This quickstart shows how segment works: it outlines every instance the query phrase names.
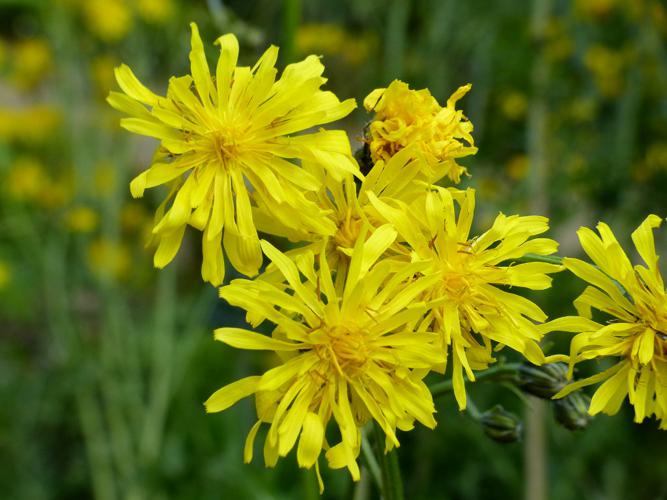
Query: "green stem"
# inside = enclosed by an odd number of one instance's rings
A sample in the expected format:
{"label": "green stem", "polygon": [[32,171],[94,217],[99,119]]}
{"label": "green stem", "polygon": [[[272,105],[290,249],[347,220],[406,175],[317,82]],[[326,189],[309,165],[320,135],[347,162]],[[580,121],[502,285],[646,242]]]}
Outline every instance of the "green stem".
{"label": "green stem", "polygon": [[384,448],[385,436],[384,432],[378,423],[373,421],[376,452],[380,466],[382,481],[382,495],[384,500],[404,500],[404,494],[397,450],[386,452]]}
{"label": "green stem", "polygon": [[296,58],[296,35],[301,19],[301,0],[284,0],[283,36],[282,47],[283,63],[288,64],[294,62]]}
{"label": "green stem", "polygon": [[[479,382],[492,379],[493,380],[514,380],[517,371],[520,365],[519,363],[506,363],[490,368],[476,375],[475,382]],[[452,379],[449,379],[430,386],[430,391],[434,398],[441,396],[450,392],[453,390],[453,383]]]}
{"label": "green stem", "polygon": [[382,484],[381,470],[377,460],[373,452],[371,445],[368,440],[366,431],[362,429],[362,437],[361,446],[362,454],[367,466],[370,473],[374,481],[379,488],[381,488]]}
{"label": "green stem", "polygon": [[563,261],[563,257],[556,255],[549,255],[547,256],[530,253],[527,253],[522,257],[516,260],[522,262],[541,262],[559,265],[562,265]]}

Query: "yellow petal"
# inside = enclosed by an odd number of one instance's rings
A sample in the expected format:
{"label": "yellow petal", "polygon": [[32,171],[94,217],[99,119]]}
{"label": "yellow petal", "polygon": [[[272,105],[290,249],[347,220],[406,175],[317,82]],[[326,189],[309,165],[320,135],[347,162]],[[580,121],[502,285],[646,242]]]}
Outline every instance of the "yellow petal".
{"label": "yellow petal", "polygon": [[239,380],[225,386],[214,393],[205,403],[206,411],[210,413],[222,411],[230,407],[240,400],[252,394],[256,391],[256,386],[260,379],[260,376],[251,376]]}
{"label": "yellow petal", "polygon": [[127,65],[124,64],[114,69],[115,76],[118,83],[122,90],[130,97],[145,104],[154,105],[158,102],[158,96],[141,84],[132,71]]}
{"label": "yellow petal", "polygon": [[227,105],[230,91],[233,74],[238,60],[239,46],[237,38],[232,34],[227,34],[218,38],[215,43],[220,45],[220,54],[216,70],[216,81],[218,96],[218,105],[220,109]]}
{"label": "yellow petal", "polygon": [[221,234],[218,234],[218,237],[210,240],[204,235],[202,239],[202,263],[201,272],[203,280],[210,283],[214,286],[219,286],[224,282],[225,272],[225,263],[221,243]]}
{"label": "yellow petal", "polygon": [[215,329],[214,334],[214,339],[223,342],[233,347],[241,349],[256,350],[290,351],[298,350],[302,347],[300,344],[282,341],[251,331],[238,328],[228,327]]}
{"label": "yellow petal", "polygon": [[592,397],[589,409],[589,414],[594,415],[602,411],[603,412],[612,415],[617,412],[628,391],[627,386],[627,371],[630,365],[625,365],[599,387]]}
{"label": "yellow petal", "polygon": [[655,251],[655,244],[653,234],[653,230],[661,225],[663,219],[653,214],[648,216],[636,230],[631,235],[633,241],[640,255],[649,268],[650,269],[656,269],[658,258]]}
{"label": "yellow petal", "polygon": [[210,99],[212,83],[209,69],[203,46],[196,23],[192,22],[190,25],[192,31],[191,40],[191,51],[189,57],[191,65],[191,71],[194,82],[201,101],[206,106],[210,106]]}
{"label": "yellow petal", "polygon": [[179,249],[182,241],[186,226],[184,225],[168,232],[160,235],[159,244],[154,256],[154,266],[158,268],[163,268],[173,260]]}
{"label": "yellow petal", "polygon": [[254,442],[258,431],[261,425],[261,420],[258,420],[251,429],[248,434],[245,442],[243,455],[244,459],[244,463],[251,463],[253,456],[253,452]]}

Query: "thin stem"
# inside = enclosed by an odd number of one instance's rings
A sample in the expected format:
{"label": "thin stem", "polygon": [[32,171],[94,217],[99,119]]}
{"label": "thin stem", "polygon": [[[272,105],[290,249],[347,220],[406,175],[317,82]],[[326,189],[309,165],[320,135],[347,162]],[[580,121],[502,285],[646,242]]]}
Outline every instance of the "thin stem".
{"label": "thin stem", "polygon": [[397,450],[393,450],[387,453],[384,447],[385,436],[384,432],[378,423],[373,421],[376,452],[380,466],[382,481],[382,495],[385,500],[404,500],[403,487]]}
{"label": "thin stem", "polygon": [[[516,373],[520,366],[520,363],[508,363],[496,366],[486,370],[476,375],[475,382],[485,381],[490,379],[495,380],[514,380]],[[430,391],[434,398],[447,394],[453,390],[453,383],[452,379],[449,379],[430,386]]]}
{"label": "thin stem", "polygon": [[282,48],[283,62],[287,64],[295,61],[296,57],[296,47],[295,43],[296,39],[296,34],[300,24],[302,7],[301,0],[284,0],[283,35]]}
{"label": "thin stem", "polygon": [[381,489],[382,483],[381,470],[377,460],[373,452],[371,445],[368,440],[365,430],[362,433],[361,449],[363,457],[365,461],[369,471],[376,485]]}
{"label": "thin stem", "polygon": [[547,256],[530,253],[527,253],[522,257],[516,260],[522,262],[541,262],[559,265],[562,265],[563,261],[563,257],[556,255],[549,255]]}

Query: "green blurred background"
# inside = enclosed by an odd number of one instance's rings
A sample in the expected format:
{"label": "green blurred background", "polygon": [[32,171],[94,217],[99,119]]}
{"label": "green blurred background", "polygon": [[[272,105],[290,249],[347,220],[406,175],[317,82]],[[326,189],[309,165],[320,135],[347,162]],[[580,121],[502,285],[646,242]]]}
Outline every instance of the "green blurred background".
{"label": "green blurred background", "polygon": [[[0,0],[0,471],[0,497],[13,499],[272,498],[318,498],[313,473],[300,471],[291,455],[274,470],[264,469],[260,454],[252,465],[242,465],[243,440],[255,418],[249,400],[221,414],[205,415],[202,403],[218,387],[272,365],[274,359],[232,350],[213,341],[211,333],[216,326],[244,323],[242,314],[225,306],[200,278],[198,239],[191,233],[175,262],[162,272],[155,271],[146,241],[161,191],[132,201],[127,182],[148,164],[156,143],[119,130],[119,116],[103,101],[113,84],[113,67],[125,61],[152,90],[164,92],[169,75],[188,73],[189,20],[198,22],[212,63],[217,53],[211,42],[222,33],[234,32],[241,42],[241,63],[252,64],[270,42],[281,46],[282,65],[313,53],[323,55],[330,87],[341,98],[362,98],[398,77],[416,88],[428,87],[441,103],[461,84],[473,82],[473,90],[460,105],[474,124],[479,154],[463,161],[473,176],[463,182],[478,189],[477,229],[485,229],[498,212],[549,215],[563,255],[578,255],[575,229],[605,219],[623,242],[648,213],[667,215],[667,6],[660,0],[473,0],[209,1],[145,0]],[[525,418],[523,442],[503,445],[489,440],[475,421],[457,410],[451,394],[438,399],[437,431],[420,428],[401,436],[400,458],[408,499],[547,498],[620,499],[667,499],[667,435],[652,421],[636,426],[627,407],[617,417],[597,417],[584,431],[572,432],[556,425],[549,405],[525,398],[505,386],[479,383],[468,390],[481,410],[499,403]],[[574,312],[570,302],[584,286],[562,274],[551,291],[532,296],[552,316]],[[327,498],[375,498],[378,492],[366,482],[356,488],[345,473],[324,468]],[[340,124],[357,143],[368,116],[360,108]],[[550,352],[566,352],[568,338],[555,336],[548,340]],[[658,251],[667,249],[664,230],[658,237]]]}

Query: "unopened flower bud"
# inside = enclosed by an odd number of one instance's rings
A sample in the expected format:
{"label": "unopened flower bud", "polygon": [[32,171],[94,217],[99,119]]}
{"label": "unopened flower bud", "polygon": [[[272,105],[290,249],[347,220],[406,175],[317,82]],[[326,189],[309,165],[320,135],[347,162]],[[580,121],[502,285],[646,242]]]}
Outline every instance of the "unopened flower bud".
{"label": "unopened flower bud", "polygon": [[563,398],[553,401],[553,409],[555,418],[559,424],[570,430],[580,430],[586,428],[592,417],[588,413],[590,402],[590,398],[586,395],[579,392],[575,392]]}
{"label": "unopened flower bud", "polygon": [[515,442],[521,440],[522,430],[522,423],[515,414],[506,411],[501,405],[497,405],[481,414],[480,421],[483,427],[485,434],[492,439],[499,442],[506,443]]}
{"label": "unopened flower bud", "polygon": [[534,396],[545,399],[550,399],[564,387],[567,383],[567,365],[563,363],[551,363],[540,366],[524,363],[519,367],[518,374],[518,387],[523,391]]}

